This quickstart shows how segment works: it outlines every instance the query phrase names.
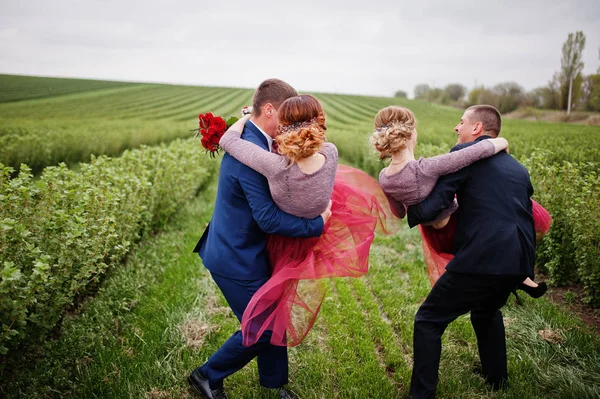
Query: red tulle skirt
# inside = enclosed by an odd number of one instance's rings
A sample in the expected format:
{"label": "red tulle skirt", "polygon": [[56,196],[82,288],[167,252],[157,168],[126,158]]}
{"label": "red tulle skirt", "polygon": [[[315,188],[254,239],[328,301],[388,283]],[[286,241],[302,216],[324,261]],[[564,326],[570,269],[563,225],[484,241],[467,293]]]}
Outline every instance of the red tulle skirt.
{"label": "red tulle skirt", "polygon": [[255,293],[244,312],[241,324],[244,345],[249,346],[255,343],[265,331],[271,331],[271,344],[281,346],[296,346],[302,341],[313,325],[318,314],[326,292],[322,279],[328,277],[360,277],[368,271],[368,260],[370,248],[376,229],[385,232],[392,215],[389,205],[377,181],[362,171],[339,164],[332,195],[332,214],[320,237],[306,239],[285,237],[273,235],[269,237],[267,247],[273,272],[271,278]]}
{"label": "red tulle skirt", "polygon": [[[453,257],[453,243],[456,230],[457,219],[454,213],[445,227],[441,229],[436,229],[430,226],[419,226],[422,239],[422,247],[426,266],[431,285],[433,286],[437,280],[445,271],[445,267]],[[548,211],[532,199],[532,211],[535,225],[536,237],[538,241],[549,231],[551,225],[552,219]]]}

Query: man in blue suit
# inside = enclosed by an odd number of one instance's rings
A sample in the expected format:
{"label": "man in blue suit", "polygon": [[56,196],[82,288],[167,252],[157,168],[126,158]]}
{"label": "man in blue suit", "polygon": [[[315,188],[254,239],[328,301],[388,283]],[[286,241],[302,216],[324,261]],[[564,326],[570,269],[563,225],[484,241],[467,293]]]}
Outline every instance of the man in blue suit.
{"label": "man in blue suit", "polygon": [[[445,272],[436,283],[415,316],[414,331],[414,363],[410,389],[410,398],[434,398],[436,391],[441,350],[441,337],[449,323],[461,315],[471,312],[471,322],[476,333],[481,363],[481,373],[495,390],[505,385],[508,377],[504,326],[500,309],[506,302],[510,293],[527,277],[532,277],[535,254],[535,232],[532,211],[531,197],[533,190],[527,170],[505,151],[494,156],[477,162],[455,173],[441,177],[428,198],[416,205],[408,208],[408,221],[410,226],[434,220],[441,211],[450,206],[456,194],[459,205],[457,213],[457,229],[454,241],[454,258],[448,264]],[[479,141],[498,136],[501,125],[500,113],[492,106],[480,105],[468,108],[455,130],[458,134],[458,144],[451,151],[467,147]]]}
{"label": "man in blue suit", "polygon": [[[330,207],[318,218],[306,219],[295,217],[280,210],[272,200],[266,178],[233,158],[225,153],[221,164],[217,194],[212,218],[195,249],[236,316],[240,320],[252,296],[270,277],[271,273],[266,246],[267,233],[295,237],[315,237],[321,234],[325,223],[331,214]],[[223,389],[223,379],[240,369],[253,359],[257,358],[260,384],[265,387],[280,389],[280,398],[290,398],[290,393],[283,387],[288,381],[288,368],[287,347],[270,345],[270,332],[266,332],[256,344],[248,347],[243,346],[241,331],[237,330],[202,366],[195,369],[189,376],[189,382],[203,397],[219,399],[227,397]],[[278,108],[284,100],[298,94],[289,84],[277,79],[268,79],[260,84],[253,97],[253,112],[242,133],[242,139],[247,140],[267,150],[271,150],[273,139],[277,134],[278,120]]]}

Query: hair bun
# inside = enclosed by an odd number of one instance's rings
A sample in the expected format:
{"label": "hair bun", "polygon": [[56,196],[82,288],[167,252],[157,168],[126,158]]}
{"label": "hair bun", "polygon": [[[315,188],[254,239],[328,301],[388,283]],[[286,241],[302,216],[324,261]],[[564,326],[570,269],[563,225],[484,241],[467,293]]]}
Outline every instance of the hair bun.
{"label": "hair bun", "polygon": [[370,140],[372,146],[379,154],[381,159],[389,158],[393,154],[406,148],[408,142],[416,131],[416,120],[413,113],[409,109],[398,106],[389,106],[379,111],[374,120],[375,130],[372,134]]}
{"label": "hair bun", "polygon": [[324,112],[320,103],[316,98],[310,95],[300,95],[295,97],[290,98],[282,103],[278,111],[280,124],[278,128],[280,133],[276,138],[279,148],[279,153],[294,161],[308,157],[312,155],[321,149],[325,140],[325,133],[326,129]]}
{"label": "hair bun", "polygon": [[276,137],[279,153],[289,158],[290,160],[295,161],[311,156],[320,150],[325,142],[325,128],[316,121],[309,121],[298,123],[298,126],[289,125],[280,127],[281,134]]}

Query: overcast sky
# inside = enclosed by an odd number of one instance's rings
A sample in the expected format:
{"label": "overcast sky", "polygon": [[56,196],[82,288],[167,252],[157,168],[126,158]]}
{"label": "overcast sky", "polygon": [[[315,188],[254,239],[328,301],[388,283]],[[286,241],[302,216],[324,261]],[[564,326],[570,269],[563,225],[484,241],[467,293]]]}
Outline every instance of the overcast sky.
{"label": "overcast sky", "polygon": [[278,77],[287,81],[299,90],[370,95],[391,95],[400,88],[412,95],[415,85],[422,83],[441,88],[449,83],[460,83],[471,89],[475,84],[489,86],[514,80],[528,90],[546,84],[560,68],[561,48],[569,32],[583,31],[588,40],[584,52],[584,74],[594,73],[600,66],[600,0],[544,1],[522,0],[493,1],[453,0],[446,1],[312,0],[291,2],[281,1],[178,1],[2,0],[0,7],[0,73],[239,87],[255,88],[265,78]]}

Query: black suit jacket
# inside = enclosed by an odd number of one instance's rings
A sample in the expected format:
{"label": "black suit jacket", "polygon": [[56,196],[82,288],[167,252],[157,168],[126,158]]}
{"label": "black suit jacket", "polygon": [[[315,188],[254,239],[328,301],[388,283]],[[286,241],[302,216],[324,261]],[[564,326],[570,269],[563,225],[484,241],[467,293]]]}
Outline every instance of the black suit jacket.
{"label": "black suit jacket", "polygon": [[[525,167],[506,152],[501,152],[496,155],[477,162],[454,173],[444,176],[439,179],[434,189],[424,201],[408,208],[408,222],[410,227],[434,220],[441,211],[450,206],[456,193],[459,206],[457,213],[458,222],[454,243],[454,257],[445,269],[455,272],[484,275],[525,276],[533,277],[533,268],[535,260],[535,232],[532,211],[531,197],[533,190],[528,172]],[[451,151],[460,150],[490,136],[481,136],[474,142],[455,146]]]}

